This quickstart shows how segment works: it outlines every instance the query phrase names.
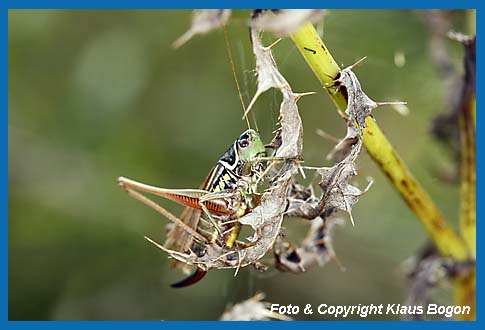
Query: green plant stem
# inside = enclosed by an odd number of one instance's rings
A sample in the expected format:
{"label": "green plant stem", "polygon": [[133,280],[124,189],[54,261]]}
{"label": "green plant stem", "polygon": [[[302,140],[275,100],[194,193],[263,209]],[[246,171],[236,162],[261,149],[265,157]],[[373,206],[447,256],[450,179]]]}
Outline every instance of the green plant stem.
{"label": "green plant stem", "polygon": [[471,256],[474,260],[476,252],[476,150],[476,137],[473,113],[473,103],[475,103],[475,98],[474,96],[469,99],[466,106],[460,113],[461,156],[461,201],[460,224],[461,234],[470,252]]}
{"label": "green plant stem", "polygon": [[[459,122],[461,145],[461,202],[460,225],[461,234],[469,249],[472,258],[474,259],[476,254],[476,98],[475,94],[470,92],[465,94],[465,99],[460,110]],[[476,31],[476,10],[468,10],[467,15],[468,31],[471,35],[475,35]],[[465,76],[465,84],[469,84],[470,77]]]}
{"label": "green plant stem", "polygon": [[[439,210],[435,205],[430,197],[412,175],[374,120],[367,117],[366,122],[367,126],[364,130],[364,144],[369,154],[386,175],[421,222],[442,255],[452,257],[457,260],[468,260],[468,251],[462,240],[448,224]],[[298,31],[291,35],[293,41],[323,86],[330,86],[340,69],[327,48],[311,23],[305,23]],[[339,109],[343,114],[347,106],[347,100],[341,92],[332,88],[326,88],[330,96]]]}

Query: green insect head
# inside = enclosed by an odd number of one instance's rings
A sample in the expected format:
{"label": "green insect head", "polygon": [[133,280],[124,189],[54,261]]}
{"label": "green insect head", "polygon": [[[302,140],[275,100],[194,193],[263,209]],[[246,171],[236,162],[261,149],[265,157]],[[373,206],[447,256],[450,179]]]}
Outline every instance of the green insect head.
{"label": "green insect head", "polygon": [[261,140],[259,133],[252,129],[248,129],[240,135],[236,142],[236,146],[238,154],[240,161],[247,162],[257,157],[266,157],[266,151],[263,143]]}

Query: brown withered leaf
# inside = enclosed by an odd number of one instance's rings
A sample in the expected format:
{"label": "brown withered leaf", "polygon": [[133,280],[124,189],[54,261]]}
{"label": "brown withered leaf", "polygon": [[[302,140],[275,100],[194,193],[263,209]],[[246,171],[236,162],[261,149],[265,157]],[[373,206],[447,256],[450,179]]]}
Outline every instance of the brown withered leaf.
{"label": "brown withered leaf", "polygon": [[347,157],[332,167],[328,168],[324,166],[316,171],[323,177],[319,184],[323,192],[321,201],[322,201],[323,210],[333,209],[333,208],[344,211],[349,214],[352,224],[354,224],[353,218],[351,212],[352,208],[358,201],[359,197],[369,189],[372,184],[372,179],[369,179],[369,183],[365,189],[361,190],[348,182],[350,178],[357,175],[355,164],[356,159],[361,149],[362,144],[360,139],[352,148]]}
{"label": "brown withered leaf", "polygon": [[355,161],[361,150],[362,142],[361,138],[355,139],[355,129],[349,126],[347,131],[352,132],[347,135],[347,139],[352,139],[356,141],[351,147],[350,151],[345,158],[333,166],[317,168],[316,171],[321,177],[319,184],[322,192],[319,198],[315,197],[310,200],[301,200],[290,195],[290,205],[287,213],[291,216],[301,217],[310,220],[315,219],[331,209],[335,209],[344,211],[349,214],[352,223],[354,223],[351,212],[352,208],[357,202],[359,197],[369,189],[372,182],[371,178],[367,187],[363,191],[350,184],[349,179],[357,174],[355,167]]}
{"label": "brown withered leaf", "polygon": [[398,102],[375,102],[364,92],[356,75],[353,71],[354,68],[367,58],[365,57],[352,65],[345,68],[340,71],[334,81],[334,86],[344,89],[343,92],[347,99],[347,107],[345,112],[348,116],[349,126],[354,126],[354,121],[356,122],[360,131],[366,127],[365,119],[370,116],[373,109],[383,105],[405,105],[407,102],[396,101]]}

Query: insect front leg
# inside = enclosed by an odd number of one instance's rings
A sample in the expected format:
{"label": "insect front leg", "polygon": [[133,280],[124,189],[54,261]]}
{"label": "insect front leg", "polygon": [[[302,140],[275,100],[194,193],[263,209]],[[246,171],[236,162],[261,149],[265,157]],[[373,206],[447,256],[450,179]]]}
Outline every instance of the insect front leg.
{"label": "insect front leg", "polygon": [[[301,161],[301,158],[297,156],[298,157],[280,157],[270,156],[267,156],[263,157],[255,157],[249,161],[255,164],[266,162],[270,162],[270,164],[269,165],[264,167],[264,170],[259,173],[255,182],[257,186],[265,177],[270,171],[276,163],[279,163],[284,162],[288,160]],[[251,166],[254,167],[254,165]]]}

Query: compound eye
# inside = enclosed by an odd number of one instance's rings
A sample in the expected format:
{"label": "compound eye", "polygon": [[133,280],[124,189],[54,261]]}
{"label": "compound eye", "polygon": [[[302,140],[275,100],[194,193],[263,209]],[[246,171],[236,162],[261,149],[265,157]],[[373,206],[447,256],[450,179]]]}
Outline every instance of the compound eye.
{"label": "compound eye", "polygon": [[246,148],[249,144],[249,143],[247,139],[243,139],[238,142],[238,143],[241,148]]}

